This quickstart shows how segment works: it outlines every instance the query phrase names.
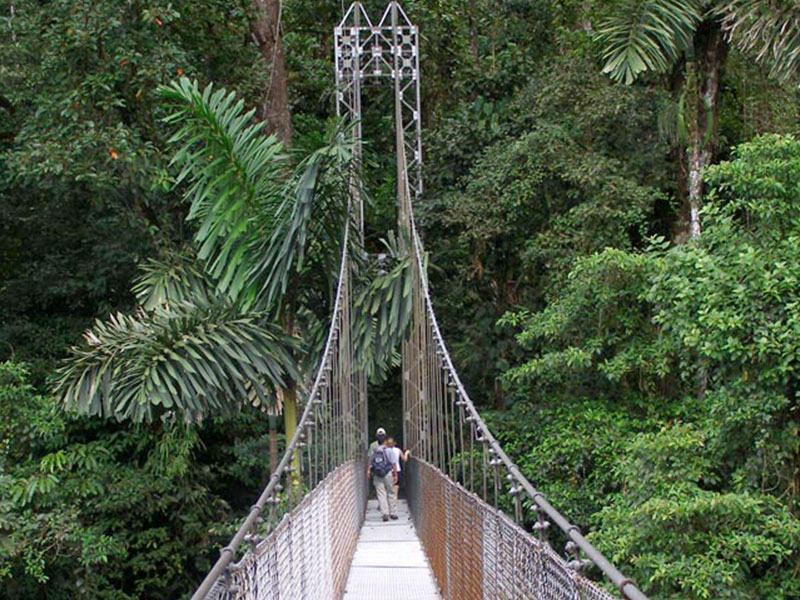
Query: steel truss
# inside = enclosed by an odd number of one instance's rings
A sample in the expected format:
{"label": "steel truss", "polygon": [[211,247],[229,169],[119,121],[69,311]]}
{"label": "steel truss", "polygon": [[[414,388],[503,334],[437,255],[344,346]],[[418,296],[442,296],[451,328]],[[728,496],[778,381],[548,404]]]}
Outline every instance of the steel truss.
{"label": "steel truss", "polygon": [[[384,79],[392,81],[394,85],[396,124],[402,126],[403,135],[397,135],[405,147],[409,186],[415,199],[422,194],[422,173],[419,44],[418,30],[397,2],[390,2],[377,25],[373,24],[361,3],[356,1],[350,7],[339,25],[334,29],[335,49],[336,110],[338,115],[352,124],[357,162],[361,157],[361,93],[363,80]],[[364,225],[363,202],[358,199],[359,223],[362,233]]]}

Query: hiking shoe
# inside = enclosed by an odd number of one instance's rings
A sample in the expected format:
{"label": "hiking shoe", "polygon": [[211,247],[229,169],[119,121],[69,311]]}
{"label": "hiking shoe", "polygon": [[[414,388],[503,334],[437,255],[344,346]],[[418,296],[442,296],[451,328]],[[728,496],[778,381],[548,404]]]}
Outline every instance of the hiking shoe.
{"label": "hiking shoe", "polygon": [[398,515],[392,515],[389,517],[393,520],[397,520],[399,518]]}
{"label": "hiking shoe", "polygon": [[382,518],[383,521],[385,522],[389,520],[389,516],[387,515],[383,515]]}

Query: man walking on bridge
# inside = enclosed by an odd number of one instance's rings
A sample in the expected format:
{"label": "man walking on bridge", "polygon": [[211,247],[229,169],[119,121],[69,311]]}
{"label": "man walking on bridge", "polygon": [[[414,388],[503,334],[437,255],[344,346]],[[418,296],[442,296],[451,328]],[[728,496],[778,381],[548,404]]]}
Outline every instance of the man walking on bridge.
{"label": "man walking on bridge", "polygon": [[389,458],[386,443],[386,431],[382,428],[378,428],[376,432],[376,440],[369,446],[367,476],[372,476],[383,521],[394,520],[398,519],[397,510],[397,498],[395,486],[397,482],[397,472],[396,467]]}

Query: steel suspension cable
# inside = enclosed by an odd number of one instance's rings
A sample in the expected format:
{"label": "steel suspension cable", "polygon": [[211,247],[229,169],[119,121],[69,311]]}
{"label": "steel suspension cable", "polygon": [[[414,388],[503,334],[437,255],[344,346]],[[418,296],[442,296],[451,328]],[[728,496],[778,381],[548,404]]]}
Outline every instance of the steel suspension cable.
{"label": "steel suspension cable", "polygon": [[[400,193],[404,196],[407,223],[410,233],[413,257],[418,275],[414,280],[419,287],[423,311],[422,318],[432,340],[433,350],[432,355],[446,381],[445,385],[458,399],[454,402],[459,409],[459,427],[465,425],[470,434],[469,461],[473,461],[472,441],[482,444],[482,476],[483,500],[488,501],[487,470],[492,471],[494,507],[498,507],[498,496],[501,490],[502,479],[500,469],[504,469],[513,501],[515,519],[519,525],[523,520],[521,494],[525,493],[532,509],[538,514],[534,529],[540,533],[540,540],[544,540],[543,534],[549,524],[546,519],[554,523],[568,539],[567,550],[575,556],[568,566],[578,570],[588,565],[578,557],[579,550],[616,586],[623,598],[631,600],[649,600],[633,581],[627,578],[583,536],[578,527],[568,521],[530,482],[504,451],[482,418],[466,390],[454,366],[439,326],[433,306],[424,261],[425,252],[414,216],[412,198],[407,175],[403,167],[397,175],[404,180]],[[440,458],[441,449],[433,452],[428,445],[422,445],[423,459],[431,462],[443,472],[448,472],[449,465]],[[464,483],[470,490],[474,490],[474,466]],[[401,154],[399,165],[405,165],[405,143],[396,143],[398,150]],[[466,450],[462,437],[459,461],[464,466],[463,454]],[[420,425],[431,433],[430,416]],[[436,393],[429,389],[423,392],[431,400],[430,395]],[[403,137],[402,128],[398,128],[398,136]],[[417,384],[418,393],[425,386]],[[411,440],[417,441],[412,433]]]}

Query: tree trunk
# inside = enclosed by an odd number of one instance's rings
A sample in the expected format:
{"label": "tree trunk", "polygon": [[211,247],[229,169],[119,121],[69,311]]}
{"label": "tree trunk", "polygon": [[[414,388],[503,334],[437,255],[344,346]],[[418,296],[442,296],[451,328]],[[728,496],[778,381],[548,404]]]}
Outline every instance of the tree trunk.
{"label": "tree trunk", "polygon": [[277,417],[275,413],[270,413],[268,417],[269,429],[269,459],[270,477],[277,469],[279,456],[278,451]]}
{"label": "tree trunk", "polygon": [[[287,149],[291,145],[292,131],[288,100],[288,85],[281,26],[281,0],[252,0],[252,11],[249,21],[252,37],[258,47],[269,75],[261,107],[258,113],[258,118],[266,123],[267,132],[275,134]],[[297,427],[297,385],[295,381],[288,380],[285,389],[278,391],[281,397],[285,436],[287,447],[294,435]],[[277,467],[278,457],[277,432],[275,425],[275,417],[270,415],[270,469],[273,473]],[[294,325],[294,302],[289,298],[282,322],[283,330],[291,336]],[[299,479],[299,457],[296,453],[291,464],[295,468],[290,479],[293,488],[297,486]]]}
{"label": "tree trunk", "polygon": [[474,61],[477,62],[478,56],[478,36],[477,27],[475,21],[475,0],[468,0],[468,17],[469,43],[470,53]]}
{"label": "tree trunk", "polygon": [[686,94],[686,119],[689,148],[688,153],[688,237],[692,239],[700,236],[701,226],[699,213],[703,203],[703,193],[702,170],[712,162],[715,148],[721,73],[727,57],[727,47],[720,24],[715,20],[707,20],[700,25],[695,36],[694,45],[694,60],[687,61]]}
{"label": "tree trunk", "polygon": [[498,411],[505,411],[505,397],[504,392],[500,378],[496,377],[494,381],[494,409]]}
{"label": "tree trunk", "polygon": [[[297,429],[297,386],[295,381],[288,381],[286,386],[281,392],[283,403],[283,412],[286,441],[287,447],[294,436]],[[292,489],[296,488],[299,483],[299,479],[300,457],[298,452],[295,452],[292,458],[292,464],[293,470],[290,478]]]}
{"label": "tree trunk", "polygon": [[250,19],[250,27],[253,38],[259,49],[269,74],[269,78],[261,108],[258,115],[261,120],[266,121],[268,132],[275,133],[280,141],[288,148],[291,144],[292,130],[288,102],[288,86],[281,28],[281,0],[252,0],[253,13]]}
{"label": "tree trunk", "polygon": [[[280,391],[282,398],[285,433],[287,447],[296,432],[298,419],[297,402],[297,382],[289,378],[284,389]],[[284,308],[281,319],[282,328],[285,334],[294,336],[294,325],[296,314],[296,282],[292,282],[287,291]],[[296,489],[299,484],[300,464],[300,454],[295,451],[292,461],[293,471],[290,479],[292,490]]]}

